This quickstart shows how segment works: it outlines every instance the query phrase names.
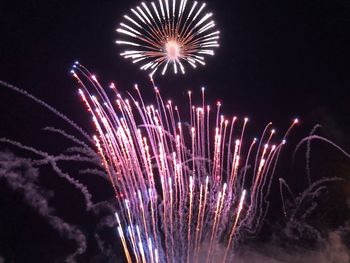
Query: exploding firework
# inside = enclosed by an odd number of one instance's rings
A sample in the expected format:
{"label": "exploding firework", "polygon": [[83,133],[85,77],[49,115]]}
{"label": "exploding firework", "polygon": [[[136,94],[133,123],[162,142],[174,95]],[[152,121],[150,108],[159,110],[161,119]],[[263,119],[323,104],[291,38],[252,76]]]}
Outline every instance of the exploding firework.
{"label": "exploding firework", "polygon": [[227,120],[220,112],[221,103],[218,103],[214,115],[210,106],[206,105],[203,88],[201,106],[192,106],[192,97],[189,91],[189,119],[183,120],[179,108],[170,101],[165,102],[155,86],[156,105],[146,105],[142,98],[140,89],[135,85],[136,96],[123,97],[112,83],[109,88],[115,93],[116,101],[111,101],[108,95],[95,76],[77,62],[72,72],[82,88],[78,92],[92,116],[97,133],[94,137],[95,143],[118,200],[120,208],[116,216],[118,224],[118,231],[128,262],[212,262],[214,258],[222,262],[229,262],[232,255],[232,249],[243,233],[257,233],[267,212],[268,205],[267,198],[281,149],[291,129],[298,121],[294,121],[281,140],[276,144],[272,144],[275,132],[269,123],[264,130],[260,139],[244,140],[245,130],[248,121],[247,117],[239,124],[237,117]]}
{"label": "exploding firework", "polygon": [[212,13],[204,13],[206,3],[200,4],[196,1],[191,5],[187,3],[187,0],[159,0],[158,5],[153,2],[149,5],[143,1],[141,5],[131,9],[132,14],[124,16],[125,20],[116,31],[125,37],[116,41],[117,44],[128,46],[130,49],[123,51],[120,56],[132,59],[133,63],[142,63],[141,69],[150,71],[152,76],[161,66],[163,75],[167,72],[168,66],[172,66],[175,74],[180,70],[184,75],[185,69],[183,62],[196,68],[197,64],[205,65],[205,56],[210,55],[214,55],[214,49],[219,46],[218,40],[220,32],[215,29],[215,22],[211,20]]}

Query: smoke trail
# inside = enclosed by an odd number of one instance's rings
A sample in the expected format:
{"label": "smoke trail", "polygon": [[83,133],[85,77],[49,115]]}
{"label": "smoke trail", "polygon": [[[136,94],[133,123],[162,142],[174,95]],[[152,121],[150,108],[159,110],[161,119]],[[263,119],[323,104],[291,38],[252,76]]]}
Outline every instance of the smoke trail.
{"label": "smoke trail", "polygon": [[94,150],[90,147],[84,142],[78,139],[74,136],[61,129],[59,129],[52,127],[46,127],[42,129],[45,131],[47,131],[61,135],[65,138],[69,140],[78,145],[83,146],[81,147],[74,147],[75,151],[79,151],[79,152],[84,154],[92,158],[99,159],[99,157]]}
{"label": "smoke trail", "polygon": [[[309,185],[311,185],[311,174],[310,167],[311,149],[311,140],[310,138],[307,142],[307,149],[305,154],[306,162],[306,167],[307,177]],[[314,126],[309,135],[309,137],[315,134],[316,130],[322,127],[320,124],[318,124]]]}
{"label": "smoke trail", "polygon": [[92,144],[94,144],[94,142],[91,138],[82,128],[69,118],[65,115],[53,107],[42,100],[29,93],[26,91],[15,86],[0,80],[0,85],[4,87],[8,88],[28,98],[34,101],[38,104],[47,109],[62,119],[69,124],[74,128],[81,134]]}
{"label": "smoke trail", "polygon": [[313,140],[320,140],[325,142],[329,144],[340,151],[342,153],[347,157],[350,158],[350,153],[346,152],[345,150],[335,143],[328,139],[324,137],[316,135],[312,135],[307,137],[306,137],[301,140],[295,148],[293,155],[294,156],[299,149],[303,143]]}
{"label": "smoke trail", "polygon": [[[114,215],[115,209],[112,204],[105,202],[93,203],[91,195],[86,186],[61,169],[58,162],[82,162],[93,166],[94,168],[78,169],[79,174],[92,174],[97,175],[105,179],[108,179],[100,160],[99,154],[86,143],[75,136],[55,127],[46,127],[42,130],[56,134],[74,143],[74,146],[66,149],[63,153],[56,155],[52,155],[34,148],[6,138],[0,138],[0,142],[6,143],[34,154],[42,159],[30,160],[25,159],[31,166],[36,166],[50,165],[55,172],[75,187],[84,197],[87,210],[93,212],[95,216],[103,218],[98,222],[97,229],[104,227],[112,227],[116,224]],[[79,245],[75,253],[67,257],[66,262],[74,262],[76,255],[84,253],[86,249],[86,241],[85,237],[79,230],[63,221],[63,220],[48,213],[47,209],[44,207],[40,213],[60,234],[76,241]],[[0,81],[0,85],[15,91],[27,97],[52,112],[72,126],[90,142],[92,142],[91,137],[74,122],[50,105],[25,91],[5,82]],[[103,262],[111,262],[112,256],[112,251],[109,247],[99,251],[103,254],[97,257],[96,260],[103,260]],[[20,190],[25,193],[31,185],[24,189],[20,189],[13,187],[14,190]],[[97,244],[103,244],[96,239]],[[39,201],[40,197],[38,194],[37,198]],[[101,217],[101,212],[105,215]],[[1,173],[0,177],[5,176]],[[36,186],[38,190],[39,192],[39,186]],[[44,203],[47,204],[46,199]],[[98,235],[96,231],[95,235]]]}
{"label": "smoke trail", "polygon": [[[39,163],[42,165],[45,164],[50,164],[54,171],[61,177],[65,179],[71,184],[78,190],[82,193],[85,199],[86,206],[88,210],[92,208],[93,207],[93,203],[91,199],[91,195],[85,185],[84,185],[77,180],[72,177],[67,173],[63,172],[58,166],[56,162],[56,157],[52,156],[45,152],[36,149],[32,147],[26,146],[18,142],[4,138],[0,138],[0,142],[2,142],[10,144],[15,146],[19,148],[33,153],[38,155],[43,158]],[[74,160],[79,161],[79,157],[75,157],[71,160]]]}
{"label": "smoke trail", "polygon": [[62,236],[75,241],[77,245],[77,249],[70,255],[66,257],[66,262],[75,262],[75,257],[85,252],[87,244],[86,243],[86,239],[82,232],[76,227],[66,222],[62,219],[52,214],[52,209],[49,205],[47,199],[42,192],[37,184],[38,182],[39,173],[38,169],[33,167],[32,160],[15,157],[13,154],[0,152],[0,178],[5,180],[10,188],[15,191],[20,192],[23,196],[27,204],[37,211],[39,215],[46,219],[51,226]]}
{"label": "smoke trail", "polygon": [[[318,196],[319,192],[325,187],[321,186],[320,185],[324,183],[338,181],[343,181],[343,179],[342,178],[334,177],[332,178],[324,178],[317,181],[316,181],[309,186],[305,191],[301,193],[299,197],[298,197],[294,200],[297,205],[296,206],[294,211],[291,216],[291,219],[289,220],[293,221],[299,211],[299,209],[304,201],[307,197],[311,197],[311,199]],[[309,213],[307,210],[306,213]]]}

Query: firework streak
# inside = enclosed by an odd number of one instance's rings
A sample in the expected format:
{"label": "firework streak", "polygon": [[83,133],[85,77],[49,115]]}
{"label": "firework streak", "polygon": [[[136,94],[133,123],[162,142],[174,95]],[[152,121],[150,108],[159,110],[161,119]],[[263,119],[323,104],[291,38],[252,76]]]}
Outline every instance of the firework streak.
{"label": "firework streak", "polygon": [[219,46],[218,41],[220,32],[215,29],[215,22],[211,19],[212,13],[204,13],[206,3],[200,4],[196,1],[191,4],[186,0],[160,0],[156,3],[148,4],[142,1],[141,5],[131,9],[131,14],[123,16],[125,20],[116,31],[121,34],[122,38],[116,41],[117,44],[129,47],[130,49],[123,51],[120,55],[128,59],[132,59],[133,63],[142,63],[141,69],[150,71],[152,76],[162,65],[162,74],[165,74],[169,65],[172,65],[175,74],[180,70],[184,75],[185,71],[184,61],[195,69],[198,64],[205,65],[205,56],[210,55],[214,55],[214,49]]}
{"label": "firework streak", "polygon": [[199,107],[192,105],[191,93],[189,91],[189,123],[181,119],[180,109],[173,105],[172,101],[164,102],[157,88],[155,88],[156,105],[145,105],[139,89],[135,86],[136,96],[122,97],[113,83],[109,87],[115,92],[116,100],[111,101],[95,76],[76,62],[72,73],[81,86],[79,93],[93,119],[97,134],[94,138],[100,156],[115,192],[120,208],[116,216],[118,224],[117,230],[128,262],[214,262],[229,262],[232,257],[232,249],[243,233],[256,233],[266,214],[268,204],[266,200],[281,149],[288,134],[297,121],[293,122],[279,144],[272,145],[274,130],[270,130],[271,122],[267,125],[259,141],[254,138],[244,146],[244,133],[248,119],[240,123],[235,116],[230,121],[220,114],[221,103],[218,103],[213,115],[209,106],[205,105],[205,94],[202,88],[202,101]]}

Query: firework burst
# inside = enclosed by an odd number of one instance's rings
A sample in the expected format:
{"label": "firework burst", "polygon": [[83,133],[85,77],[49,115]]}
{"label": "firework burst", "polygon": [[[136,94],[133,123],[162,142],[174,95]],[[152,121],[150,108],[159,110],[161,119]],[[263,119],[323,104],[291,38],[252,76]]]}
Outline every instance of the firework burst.
{"label": "firework burst", "polygon": [[159,2],[148,4],[142,1],[141,5],[131,9],[131,14],[123,16],[125,20],[116,31],[123,36],[115,42],[118,44],[124,45],[130,48],[120,54],[125,58],[132,59],[133,63],[142,63],[141,69],[150,71],[152,76],[161,66],[163,75],[166,73],[169,66],[173,66],[173,70],[175,74],[179,71],[185,73],[185,64],[190,64],[193,68],[197,68],[197,64],[205,65],[205,56],[210,55],[214,55],[214,49],[219,46],[218,40],[220,32],[215,29],[215,23],[212,19],[212,13],[204,13],[206,3],[201,4],[196,1],[192,4],[188,4],[186,0],[159,0]]}
{"label": "firework burst", "polygon": [[[211,114],[212,109],[205,102],[205,94],[203,88],[201,106],[192,106],[192,97],[189,91],[189,118],[183,122],[179,108],[170,101],[164,102],[158,89],[154,87],[157,105],[146,105],[142,98],[139,88],[135,86],[136,96],[123,97],[112,83],[109,88],[115,93],[116,101],[111,101],[96,77],[81,65],[76,64],[72,73],[81,86],[79,93],[87,108],[92,115],[97,134],[94,138],[97,148],[116,194],[121,209],[116,215],[118,223],[118,231],[128,262],[212,262],[213,257],[227,263],[230,259],[232,248],[243,232],[257,233],[266,214],[268,203],[265,198],[268,194],[281,149],[290,130],[298,121],[294,121],[278,144],[272,144],[275,132],[269,123],[264,130],[260,140],[252,139],[245,147],[244,136],[248,118],[239,124],[237,117],[227,120],[220,112],[221,103],[217,103],[216,114]],[[224,244],[224,251],[217,255],[219,244]]]}

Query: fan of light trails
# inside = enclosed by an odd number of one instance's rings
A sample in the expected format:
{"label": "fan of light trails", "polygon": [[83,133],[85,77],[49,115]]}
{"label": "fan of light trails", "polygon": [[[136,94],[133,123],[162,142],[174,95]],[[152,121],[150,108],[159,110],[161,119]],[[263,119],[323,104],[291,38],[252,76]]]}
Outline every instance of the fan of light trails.
{"label": "fan of light trails", "polygon": [[184,62],[196,68],[197,64],[205,65],[205,56],[210,55],[214,55],[214,49],[218,47],[219,32],[215,28],[215,23],[211,18],[213,13],[205,13],[205,3],[201,4],[196,1],[191,4],[186,0],[159,0],[157,4],[153,2],[149,3],[142,2],[141,5],[131,9],[130,15],[123,16],[125,20],[116,31],[123,36],[115,42],[120,45],[124,45],[129,48],[121,53],[121,56],[132,59],[133,63],[142,63],[141,69],[150,71],[152,76],[161,66],[163,75],[167,72],[168,66],[172,66],[175,74],[180,70],[184,75],[185,71]]}
{"label": "fan of light trails", "polygon": [[[265,216],[268,204],[266,200],[280,151],[290,130],[297,123],[296,119],[280,142],[275,145],[271,144],[274,133],[269,122],[260,139],[244,139],[244,133],[248,118],[239,123],[237,117],[227,120],[220,112],[220,102],[212,115],[210,106],[205,105],[205,96],[203,88],[201,106],[193,106],[191,94],[189,92],[189,118],[181,119],[184,115],[171,101],[165,102],[155,87],[155,105],[146,105],[137,86],[135,96],[129,95],[127,99],[121,95],[113,83],[109,87],[115,94],[115,100],[110,100],[97,78],[81,65],[76,64],[72,72],[82,88],[78,92],[92,116],[97,134],[94,138],[97,148],[116,194],[120,209],[117,215],[118,231],[128,262],[212,262],[212,259],[230,262],[232,248],[242,233],[256,232]],[[225,247],[225,253],[218,249],[219,245]]]}

